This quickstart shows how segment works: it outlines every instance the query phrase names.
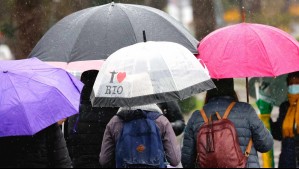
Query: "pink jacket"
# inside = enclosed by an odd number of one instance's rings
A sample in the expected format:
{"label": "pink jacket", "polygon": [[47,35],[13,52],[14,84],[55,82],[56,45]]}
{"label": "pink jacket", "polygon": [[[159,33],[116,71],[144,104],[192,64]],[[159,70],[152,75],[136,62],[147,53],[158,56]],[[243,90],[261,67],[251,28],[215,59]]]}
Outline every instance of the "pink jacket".
{"label": "pink jacket", "polygon": [[[119,116],[114,116],[109,123],[106,128],[103,140],[102,145],[100,156],[100,164],[103,166],[111,165],[112,160],[114,163],[115,159],[115,150],[116,144],[123,127],[123,120],[118,117]],[[157,118],[156,123],[159,129],[160,129],[160,133],[162,137],[162,141],[164,146],[166,158],[170,165],[175,166],[179,165],[179,164],[181,160],[181,152],[179,144],[177,142],[175,134],[170,123],[166,117],[164,116],[159,116],[161,117]]]}

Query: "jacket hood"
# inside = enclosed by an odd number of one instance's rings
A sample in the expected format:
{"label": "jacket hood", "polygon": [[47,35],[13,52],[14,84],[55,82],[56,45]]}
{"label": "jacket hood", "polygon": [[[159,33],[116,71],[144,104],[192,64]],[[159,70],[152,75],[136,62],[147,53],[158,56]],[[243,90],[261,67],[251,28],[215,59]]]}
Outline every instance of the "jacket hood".
{"label": "jacket hood", "polygon": [[163,114],[161,109],[155,104],[151,104],[153,105],[147,105],[132,107],[131,108],[127,107],[121,107],[118,111],[117,115],[121,117],[123,120],[128,121],[129,121],[135,118],[140,117],[144,117],[144,111],[147,112],[158,112],[159,114]]}

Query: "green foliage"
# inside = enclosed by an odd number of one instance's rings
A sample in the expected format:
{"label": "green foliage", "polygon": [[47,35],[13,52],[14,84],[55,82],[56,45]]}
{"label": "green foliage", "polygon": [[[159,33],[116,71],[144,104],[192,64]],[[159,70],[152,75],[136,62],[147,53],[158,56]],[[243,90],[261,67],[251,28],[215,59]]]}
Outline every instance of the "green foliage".
{"label": "green foliage", "polygon": [[5,23],[4,24],[0,26],[0,30],[3,34],[4,32],[4,35],[8,38],[13,38],[14,36],[15,29],[11,24]]}
{"label": "green foliage", "polygon": [[92,4],[96,6],[107,4],[113,1],[111,0],[93,0]]}
{"label": "green foliage", "polygon": [[188,113],[192,112],[197,109],[201,109],[203,106],[204,102],[202,101],[197,100],[196,97],[192,97],[188,98],[184,100],[179,102],[179,104],[181,108],[183,113],[186,114],[190,114]]}
{"label": "green foliage", "polygon": [[239,4],[240,2],[239,1],[241,0],[222,0],[223,5],[226,10],[227,10],[235,8],[239,8]]}
{"label": "green foliage", "polygon": [[274,15],[276,16],[267,17],[262,14],[256,14],[251,16],[253,17],[250,17],[251,22],[265,24],[273,26],[280,28],[288,27],[292,19],[292,18],[289,13],[280,13],[278,14]]}

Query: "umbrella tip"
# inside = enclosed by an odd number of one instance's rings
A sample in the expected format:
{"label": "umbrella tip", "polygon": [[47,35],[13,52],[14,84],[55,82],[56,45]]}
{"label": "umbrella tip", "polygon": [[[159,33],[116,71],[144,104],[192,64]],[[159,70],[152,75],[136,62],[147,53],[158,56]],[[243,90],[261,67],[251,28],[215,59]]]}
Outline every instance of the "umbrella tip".
{"label": "umbrella tip", "polygon": [[245,12],[245,8],[246,7],[242,6],[242,22],[245,22],[246,17]]}

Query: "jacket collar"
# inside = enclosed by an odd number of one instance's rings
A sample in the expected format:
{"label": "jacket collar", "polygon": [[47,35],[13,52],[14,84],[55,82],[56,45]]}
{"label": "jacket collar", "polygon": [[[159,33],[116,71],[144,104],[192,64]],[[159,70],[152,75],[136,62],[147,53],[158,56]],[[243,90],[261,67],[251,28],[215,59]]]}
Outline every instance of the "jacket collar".
{"label": "jacket collar", "polygon": [[213,102],[229,101],[231,102],[234,101],[234,98],[230,96],[218,96],[220,97],[215,97],[210,99],[208,103]]}

